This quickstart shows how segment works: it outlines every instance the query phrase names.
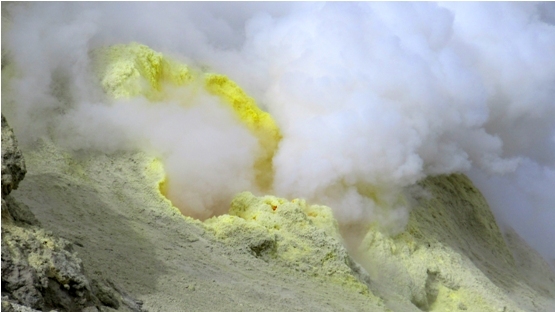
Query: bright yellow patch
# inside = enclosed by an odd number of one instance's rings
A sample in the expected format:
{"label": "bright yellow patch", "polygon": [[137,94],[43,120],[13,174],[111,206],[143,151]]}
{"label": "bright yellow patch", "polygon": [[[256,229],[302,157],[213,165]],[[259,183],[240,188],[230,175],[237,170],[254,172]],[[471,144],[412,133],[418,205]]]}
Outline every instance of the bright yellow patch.
{"label": "bright yellow patch", "polygon": [[126,45],[116,45],[100,49],[95,52],[96,69],[98,74],[101,79],[101,84],[106,92],[115,98],[129,98],[142,95],[152,101],[160,101],[166,99],[165,86],[185,86],[194,80],[194,74],[186,65],[180,64],[163,56],[162,54],[154,51],[147,46],[134,43]]}
{"label": "bright yellow patch", "polygon": [[[262,148],[255,164],[256,180],[259,187],[263,192],[271,190],[273,179],[273,169],[272,160],[281,138],[280,130],[271,116],[259,108],[254,99],[248,96],[235,82],[223,75],[211,73],[202,73],[172,59],[141,44],[132,43],[111,46],[95,51],[95,66],[102,86],[107,93],[116,99],[143,96],[153,102],[168,100],[178,101],[184,105],[189,104],[199,88],[203,88],[206,92],[219,98],[232,109],[239,120],[257,137]],[[160,184],[160,190],[164,193],[168,180]]]}
{"label": "bright yellow patch", "polygon": [[167,188],[168,182],[167,177],[164,170],[164,166],[161,160],[157,159],[153,159],[146,169],[146,174],[150,176],[153,176],[155,180],[156,180],[158,185],[158,189],[161,195],[165,198],[167,193]]}
{"label": "bright yellow patch", "polygon": [[280,130],[273,119],[270,114],[261,110],[257,105],[254,99],[248,96],[237,84],[227,77],[222,74],[205,74],[205,87],[208,92],[219,97],[232,108],[241,121],[248,127],[250,131],[256,135],[263,149],[263,151],[255,165],[257,173],[257,181],[260,187],[264,190],[268,190],[271,186],[273,178],[273,171],[272,160],[276,149],[281,138]]}
{"label": "bright yellow patch", "polygon": [[361,293],[368,293],[368,288],[353,276],[352,269],[348,266],[349,260],[347,252],[341,242],[338,226],[329,207],[315,205],[309,206],[302,200],[287,201],[286,199],[271,196],[257,197],[249,192],[244,192],[237,195],[232,202],[229,214],[211,218],[204,222],[205,227],[217,238],[229,245],[246,251],[263,260],[276,263],[311,276],[322,277]]}

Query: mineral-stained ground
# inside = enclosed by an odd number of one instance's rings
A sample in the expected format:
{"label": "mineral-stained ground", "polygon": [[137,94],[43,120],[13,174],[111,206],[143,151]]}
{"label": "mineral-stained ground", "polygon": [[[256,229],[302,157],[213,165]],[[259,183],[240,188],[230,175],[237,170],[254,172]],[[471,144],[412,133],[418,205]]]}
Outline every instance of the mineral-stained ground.
{"label": "mineral-stained ground", "polygon": [[151,156],[141,153],[121,152],[113,154],[66,152],[45,140],[21,154],[11,130],[3,118],[2,125],[2,307],[5,311],[55,310],[64,311],[298,311],[552,311],[555,294],[555,278],[543,260],[513,233],[503,238],[483,197],[464,175],[430,177],[420,183],[429,195],[418,199],[405,231],[392,237],[371,227],[358,246],[345,248],[329,207],[308,204],[302,200],[288,200],[270,196],[258,197],[247,192],[238,194],[230,204],[229,213],[202,222],[182,215],[159,191],[158,185],[164,174]]}

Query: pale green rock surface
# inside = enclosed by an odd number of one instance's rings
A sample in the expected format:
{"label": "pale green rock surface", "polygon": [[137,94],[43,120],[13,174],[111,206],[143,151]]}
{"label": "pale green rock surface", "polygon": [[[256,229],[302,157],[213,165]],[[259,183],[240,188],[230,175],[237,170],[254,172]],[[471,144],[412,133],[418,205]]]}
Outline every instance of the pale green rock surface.
{"label": "pale green rock surface", "polygon": [[[396,311],[404,311],[413,306],[425,311],[552,311],[554,307],[555,289],[555,277],[541,257],[528,249],[528,265],[534,268],[526,272],[515,260],[505,241],[485,200],[466,176],[456,174],[448,176],[431,177],[419,183],[428,194],[418,199],[415,207],[411,213],[409,223],[405,231],[393,237],[389,237],[371,229],[355,252],[355,258],[364,265],[377,287],[374,292],[384,298],[388,306]],[[521,241],[512,248],[529,248]]]}
{"label": "pale green rock surface", "polygon": [[[153,158],[144,154],[124,153],[105,155],[92,153],[82,154],[63,153],[50,143],[44,142],[40,148],[25,153],[28,173],[14,196],[29,206],[44,227],[59,236],[73,242],[87,274],[98,280],[109,279],[143,302],[143,308],[150,311],[388,311],[380,301],[370,293],[344,286],[325,276],[313,277],[310,272],[295,269],[300,263],[264,261],[247,250],[220,240],[200,222],[183,216],[160,194],[157,187],[164,173],[152,170]],[[333,246],[341,248],[334,237]]]}
{"label": "pale green rock surface", "polygon": [[[369,231],[354,257],[368,271],[351,269],[355,285],[370,285],[366,293],[355,287],[347,287],[335,277],[348,277],[350,267],[337,235],[337,229],[329,215],[329,208],[271,197],[256,197],[244,192],[232,203],[230,213],[203,223],[183,216],[159,192],[157,187],[164,174],[152,167],[153,158],[145,154],[121,153],[106,155],[95,153],[64,153],[50,143],[44,141],[40,148],[25,152],[28,174],[13,195],[20,201],[28,205],[46,229],[74,243],[87,273],[97,279],[109,279],[137,297],[148,311],[364,311],[551,311],[554,296],[553,277],[534,252],[522,252],[527,249],[517,238],[511,241],[521,249],[520,261],[514,260],[480,194],[464,175],[430,178],[421,183],[431,196],[417,199],[406,231],[393,238],[376,231]],[[331,266],[315,267],[329,251],[334,258]],[[291,246],[303,247],[296,249],[313,252],[291,252]],[[525,263],[529,273],[524,275],[520,263]],[[216,219],[221,219],[225,226],[215,226]],[[330,268],[343,268],[329,276]]]}
{"label": "pale green rock surface", "polygon": [[249,252],[259,259],[301,272],[310,277],[321,278],[325,282],[332,282],[341,285],[345,288],[367,294],[368,286],[361,281],[369,276],[362,276],[360,280],[356,278],[359,269],[349,255],[341,242],[338,226],[329,207],[314,205],[307,205],[305,201],[296,199],[290,202],[284,199],[271,196],[257,197],[248,191],[237,195],[233,200],[228,214],[212,218],[204,222],[207,229],[229,246],[235,246]]}

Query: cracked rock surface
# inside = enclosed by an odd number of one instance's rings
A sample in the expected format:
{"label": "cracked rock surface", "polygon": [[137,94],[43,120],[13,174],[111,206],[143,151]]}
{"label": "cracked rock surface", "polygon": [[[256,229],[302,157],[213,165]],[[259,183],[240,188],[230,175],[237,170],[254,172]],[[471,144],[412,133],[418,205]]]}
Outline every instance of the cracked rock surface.
{"label": "cracked rock surface", "polygon": [[2,133],[1,137],[2,151],[1,153],[2,157],[1,181],[2,185],[2,198],[10,193],[12,189],[17,189],[19,183],[24,177],[27,171],[26,170],[24,159],[22,154],[17,145],[17,141],[12,129],[9,126],[3,114],[1,117],[1,125]]}

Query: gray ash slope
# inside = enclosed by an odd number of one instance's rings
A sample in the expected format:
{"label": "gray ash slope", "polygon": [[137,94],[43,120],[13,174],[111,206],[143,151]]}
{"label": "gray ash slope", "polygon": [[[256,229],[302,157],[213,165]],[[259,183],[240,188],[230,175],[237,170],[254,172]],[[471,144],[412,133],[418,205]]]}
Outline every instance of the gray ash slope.
{"label": "gray ash slope", "polygon": [[[83,274],[92,280],[101,281],[124,310],[140,301],[148,311],[366,311],[550,311],[553,307],[555,288],[554,277],[542,259],[512,233],[506,244],[483,197],[467,178],[461,175],[431,177],[420,183],[432,196],[419,199],[405,231],[393,237],[371,229],[358,248],[351,248],[353,256],[367,270],[359,275],[369,288],[369,293],[361,293],[330,282],[324,277],[313,276],[272,261],[265,261],[233,245],[226,245],[207,232],[201,222],[184,217],[159,194],[157,187],[159,177],[147,173],[154,158],[142,153],[119,153],[108,155],[97,153],[67,153],[50,142],[44,141],[33,148],[24,151],[28,171],[25,178],[11,195],[15,200],[28,207],[50,236],[59,237],[73,246],[74,255],[82,260]],[[2,220],[2,229],[9,228],[8,222]],[[17,301],[12,293],[7,294],[13,301]]]}

